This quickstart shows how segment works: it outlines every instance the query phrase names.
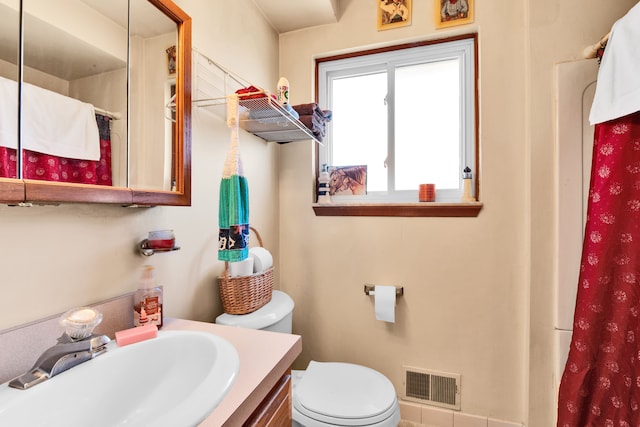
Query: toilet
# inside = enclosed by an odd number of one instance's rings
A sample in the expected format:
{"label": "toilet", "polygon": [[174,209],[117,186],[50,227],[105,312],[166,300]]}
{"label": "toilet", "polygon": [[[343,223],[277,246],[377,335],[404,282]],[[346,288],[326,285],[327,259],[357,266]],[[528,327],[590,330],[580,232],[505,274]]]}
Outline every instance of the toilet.
{"label": "toilet", "polygon": [[[396,427],[400,421],[400,410],[395,390],[389,379],[379,372],[367,367],[348,363],[311,361],[305,371],[292,371],[292,385],[293,427],[353,426]],[[222,314],[215,319],[217,324],[287,333],[292,333],[292,313],[294,306],[293,300],[283,292],[274,290],[271,301],[261,308],[252,313],[241,315]]]}

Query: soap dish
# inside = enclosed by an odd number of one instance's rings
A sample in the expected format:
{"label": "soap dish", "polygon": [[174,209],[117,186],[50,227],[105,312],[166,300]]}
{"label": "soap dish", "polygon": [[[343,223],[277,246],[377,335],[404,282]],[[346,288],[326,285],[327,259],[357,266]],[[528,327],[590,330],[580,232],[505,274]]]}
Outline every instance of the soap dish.
{"label": "soap dish", "polygon": [[168,248],[152,248],[149,244],[149,239],[144,239],[137,245],[137,249],[139,254],[145,256],[150,256],[156,253],[163,252],[167,252],[180,250],[180,246],[175,246]]}

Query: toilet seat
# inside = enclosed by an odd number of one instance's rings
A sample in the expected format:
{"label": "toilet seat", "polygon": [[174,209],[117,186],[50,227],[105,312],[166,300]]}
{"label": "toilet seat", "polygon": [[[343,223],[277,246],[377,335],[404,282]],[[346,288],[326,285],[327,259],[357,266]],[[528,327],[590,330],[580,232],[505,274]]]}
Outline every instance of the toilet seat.
{"label": "toilet seat", "polygon": [[294,420],[296,416],[295,411],[304,417],[305,425],[321,425],[325,424],[344,426],[386,425],[386,421],[395,426],[399,420],[398,403],[394,387],[386,377],[377,371],[363,366],[345,363],[325,362],[318,362],[312,361],[295,388],[293,394]]}

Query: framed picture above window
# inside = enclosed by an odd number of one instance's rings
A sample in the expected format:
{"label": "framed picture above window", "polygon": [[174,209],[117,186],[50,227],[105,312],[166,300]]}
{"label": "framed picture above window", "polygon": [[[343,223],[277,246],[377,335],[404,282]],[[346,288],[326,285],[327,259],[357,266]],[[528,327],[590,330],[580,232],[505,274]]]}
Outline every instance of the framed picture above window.
{"label": "framed picture above window", "polygon": [[377,26],[378,30],[384,30],[406,26],[411,24],[411,0],[373,0],[378,2]]}
{"label": "framed picture above window", "polygon": [[434,12],[436,28],[444,28],[459,25],[467,24],[473,22],[473,18],[474,0],[434,0],[435,10]]}

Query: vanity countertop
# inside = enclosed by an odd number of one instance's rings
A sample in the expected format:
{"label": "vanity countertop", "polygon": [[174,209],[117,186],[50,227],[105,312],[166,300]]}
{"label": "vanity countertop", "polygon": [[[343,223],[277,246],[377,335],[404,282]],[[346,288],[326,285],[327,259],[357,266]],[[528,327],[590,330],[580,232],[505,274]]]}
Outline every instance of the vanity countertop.
{"label": "vanity countertop", "polygon": [[267,395],[279,379],[288,372],[289,368],[302,350],[301,337],[297,335],[233,327],[209,323],[177,319],[165,318],[163,330],[189,330],[209,332],[228,340],[237,350],[240,360],[240,372],[228,394],[199,427],[235,426],[241,425],[251,414]]}

